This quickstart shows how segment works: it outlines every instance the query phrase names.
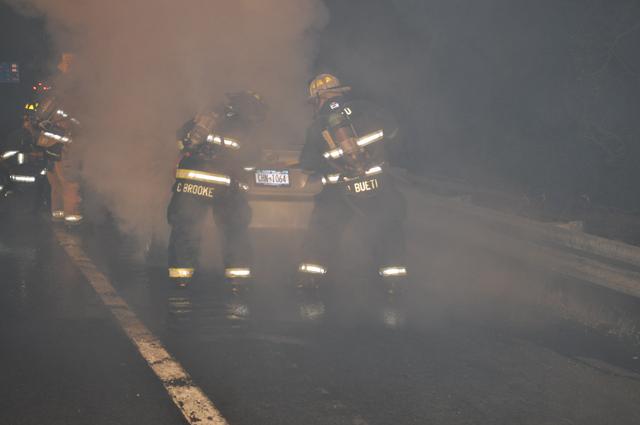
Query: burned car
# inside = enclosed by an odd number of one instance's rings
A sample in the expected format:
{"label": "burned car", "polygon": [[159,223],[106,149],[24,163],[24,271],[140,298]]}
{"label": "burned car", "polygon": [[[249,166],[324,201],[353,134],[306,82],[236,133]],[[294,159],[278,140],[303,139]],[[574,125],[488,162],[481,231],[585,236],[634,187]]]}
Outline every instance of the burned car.
{"label": "burned car", "polygon": [[290,149],[263,149],[258,160],[250,166],[244,167],[246,188],[253,213],[251,228],[256,229],[306,229],[313,207],[313,197],[322,190],[321,178],[309,175],[299,167],[298,162],[300,150]]}

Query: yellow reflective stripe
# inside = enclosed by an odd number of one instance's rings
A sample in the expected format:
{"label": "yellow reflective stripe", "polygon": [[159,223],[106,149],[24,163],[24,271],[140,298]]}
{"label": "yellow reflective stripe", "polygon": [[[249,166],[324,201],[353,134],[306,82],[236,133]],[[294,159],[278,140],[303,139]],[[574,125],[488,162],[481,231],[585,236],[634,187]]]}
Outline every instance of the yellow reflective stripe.
{"label": "yellow reflective stripe", "polygon": [[227,147],[236,150],[240,148],[240,146],[238,142],[233,139],[220,137],[220,136],[209,134],[206,139],[208,142]]}
{"label": "yellow reflective stripe", "polygon": [[82,220],[84,216],[80,215],[68,215],[65,217],[65,221],[74,222],[78,222]]}
{"label": "yellow reflective stripe", "polygon": [[194,269],[192,268],[169,268],[169,277],[172,278],[190,278],[192,277],[194,273]]}
{"label": "yellow reflective stripe", "polygon": [[382,172],[382,167],[378,165],[379,166],[375,166],[369,169],[364,173],[367,175],[371,175],[378,174]]}
{"label": "yellow reflective stripe", "polygon": [[247,278],[251,277],[251,270],[248,268],[229,268],[225,269],[225,276],[228,278]]}
{"label": "yellow reflective stripe", "polygon": [[231,180],[229,176],[225,175],[210,173],[200,171],[184,169],[178,169],[176,173],[176,179],[182,179],[198,181],[208,183],[222,184],[223,185],[230,186]]}
{"label": "yellow reflective stripe", "polygon": [[323,176],[322,179],[322,183],[323,185],[332,184],[338,183],[338,182],[340,178],[340,174],[328,174],[330,175]]}
{"label": "yellow reflective stripe", "polygon": [[32,183],[36,181],[36,179],[34,176],[14,175],[10,175],[10,179],[13,181],[27,183]]}
{"label": "yellow reflective stripe", "polygon": [[67,143],[72,142],[70,138],[65,136],[61,136],[50,132],[44,132],[42,133],[44,137],[46,137],[62,143]]}
{"label": "yellow reflective stripe", "polygon": [[407,275],[407,271],[406,267],[402,266],[389,266],[391,267],[387,267],[381,268],[379,270],[379,274],[384,277],[406,276]]}
{"label": "yellow reflective stripe", "polygon": [[344,153],[343,149],[339,148],[337,148],[330,151],[328,151],[323,154],[324,158],[329,159],[337,159],[341,157]]}
{"label": "yellow reflective stripe", "polygon": [[316,274],[326,274],[327,272],[325,268],[320,265],[316,264],[306,263],[302,263],[299,267],[299,271],[303,273]]}
{"label": "yellow reflective stripe", "polygon": [[[384,138],[384,132],[383,129],[370,133],[360,138],[356,141],[357,146],[362,147],[368,146],[368,145],[381,140]],[[337,148],[323,153],[323,157],[326,159],[338,159],[344,155],[344,151],[340,148]]]}
{"label": "yellow reflective stripe", "polygon": [[384,131],[382,130],[378,130],[378,131],[368,134],[358,139],[357,144],[358,146],[363,147],[383,139],[384,137]]}
{"label": "yellow reflective stripe", "polygon": [[224,138],[223,140],[224,146],[234,149],[239,149],[240,147],[239,143],[232,139],[230,139]]}

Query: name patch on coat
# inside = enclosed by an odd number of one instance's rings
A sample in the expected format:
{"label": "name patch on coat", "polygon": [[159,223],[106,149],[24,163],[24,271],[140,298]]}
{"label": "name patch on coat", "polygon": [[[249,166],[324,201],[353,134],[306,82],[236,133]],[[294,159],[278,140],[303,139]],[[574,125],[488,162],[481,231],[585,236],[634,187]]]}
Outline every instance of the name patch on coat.
{"label": "name patch on coat", "polygon": [[346,185],[346,189],[348,193],[356,195],[361,195],[374,193],[376,191],[380,188],[380,180],[377,178],[370,178],[366,179],[362,179],[354,182],[350,182]]}
{"label": "name patch on coat", "polygon": [[190,183],[178,182],[175,188],[176,193],[184,193],[202,197],[209,198],[213,198],[214,196],[215,188],[197,184]]}

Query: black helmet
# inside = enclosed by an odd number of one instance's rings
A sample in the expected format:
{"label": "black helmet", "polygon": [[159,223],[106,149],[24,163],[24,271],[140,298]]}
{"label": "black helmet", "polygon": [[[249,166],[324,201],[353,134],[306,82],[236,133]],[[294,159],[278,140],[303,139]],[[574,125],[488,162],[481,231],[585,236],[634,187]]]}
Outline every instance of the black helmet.
{"label": "black helmet", "polygon": [[232,118],[237,117],[251,124],[259,123],[265,120],[268,107],[267,106],[260,95],[252,91],[247,90],[233,93],[227,93],[228,102],[225,105],[225,113],[228,118]]}
{"label": "black helmet", "polygon": [[52,120],[56,112],[59,108],[59,104],[57,98],[52,95],[47,96],[40,101],[35,111],[35,117],[38,122],[48,121]]}

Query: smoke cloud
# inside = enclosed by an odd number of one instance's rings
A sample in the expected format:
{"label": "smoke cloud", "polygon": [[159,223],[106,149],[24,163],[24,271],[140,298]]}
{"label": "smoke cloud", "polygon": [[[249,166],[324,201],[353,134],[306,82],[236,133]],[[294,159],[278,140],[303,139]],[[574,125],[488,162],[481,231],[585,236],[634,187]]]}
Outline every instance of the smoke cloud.
{"label": "smoke cloud", "polygon": [[89,0],[8,0],[11,4],[26,12],[44,15],[59,51],[71,50],[76,53],[77,90],[72,101],[83,124],[84,178],[90,192],[99,195],[126,231],[146,231],[152,226],[163,222],[178,154],[174,131],[200,108],[224,100],[224,92],[250,88],[263,94],[270,107],[270,117],[263,143],[301,143],[308,117],[305,105],[305,89],[314,55],[313,37],[326,23],[327,13],[321,0],[187,0],[139,0],[117,1]]}

